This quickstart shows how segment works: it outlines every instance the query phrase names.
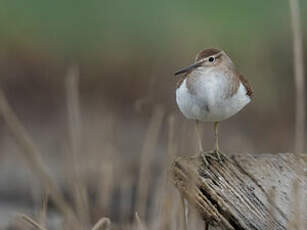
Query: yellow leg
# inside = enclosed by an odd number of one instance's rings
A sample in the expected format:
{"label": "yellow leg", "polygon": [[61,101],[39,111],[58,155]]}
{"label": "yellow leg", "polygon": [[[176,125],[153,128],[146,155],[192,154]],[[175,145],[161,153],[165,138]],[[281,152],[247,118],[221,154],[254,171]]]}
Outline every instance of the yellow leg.
{"label": "yellow leg", "polygon": [[198,120],[196,120],[196,127],[195,125],[197,135],[199,150],[201,152],[203,152],[203,149],[201,136],[200,129],[199,125],[200,125]]}
{"label": "yellow leg", "polygon": [[221,157],[219,153],[219,149],[218,134],[218,130],[219,122],[214,122],[215,138],[215,151],[217,155],[219,161],[221,161]]}
{"label": "yellow leg", "polygon": [[215,151],[214,151],[216,154],[219,161],[221,161],[224,159],[222,158],[228,159],[228,158],[225,154],[220,151],[219,146],[219,141],[218,132],[219,122],[217,121],[215,122],[214,122],[215,138]]}
{"label": "yellow leg", "polygon": [[197,135],[199,150],[201,154],[202,159],[206,166],[209,166],[209,162],[208,162],[207,158],[211,158],[216,160],[216,159],[212,154],[212,152],[204,152],[200,130],[200,124],[198,120],[196,120],[196,127],[195,125]]}

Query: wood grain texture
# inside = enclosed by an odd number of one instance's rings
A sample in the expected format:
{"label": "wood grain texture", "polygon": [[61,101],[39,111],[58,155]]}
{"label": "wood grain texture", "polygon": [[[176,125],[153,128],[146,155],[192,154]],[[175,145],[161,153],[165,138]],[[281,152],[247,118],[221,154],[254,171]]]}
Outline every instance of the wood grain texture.
{"label": "wood grain texture", "polygon": [[[260,154],[256,155],[246,154],[240,154],[232,156],[231,159],[221,164],[211,159],[209,168],[205,167],[199,155],[190,155],[178,157],[171,166],[169,175],[172,181],[179,191],[200,214],[204,220],[223,229],[249,230],[252,229],[286,229],[295,212],[292,207],[293,199],[293,182],[298,179],[299,183],[300,197],[298,197],[301,203],[300,212],[304,218],[302,222],[307,224],[306,216],[307,210],[306,204],[307,200],[306,196],[307,186],[306,175],[298,175],[297,170],[298,164],[294,155],[290,153],[282,154]],[[301,163],[299,167],[306,167],[307,164]]]}

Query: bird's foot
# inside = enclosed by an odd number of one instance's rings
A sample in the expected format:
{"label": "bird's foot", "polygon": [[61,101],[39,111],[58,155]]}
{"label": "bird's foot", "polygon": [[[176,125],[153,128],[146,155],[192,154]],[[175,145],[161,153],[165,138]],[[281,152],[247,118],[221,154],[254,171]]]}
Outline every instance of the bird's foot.
{"label": "bird's foot", "polygon": [[214,154],[219,162],[222,162],[226,160],[229,160],[229,157],[224,153],[217,149],[214,150],[210,153],[213,154]]}
{"label": "bird's foot", "polygon": [[218,158],[216,158],[216,154],[213,153],[215,152],[210,151],[208,152],[201,152],[200,155],[202,159],[202,160],[207,168],[209,165],[208,158],[210,158],[214,160],[218,160]]}

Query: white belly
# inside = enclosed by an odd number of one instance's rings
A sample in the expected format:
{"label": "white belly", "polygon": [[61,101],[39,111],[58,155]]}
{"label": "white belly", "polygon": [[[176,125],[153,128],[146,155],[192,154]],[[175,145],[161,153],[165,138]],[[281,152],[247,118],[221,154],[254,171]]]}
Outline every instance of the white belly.
{"label": "white belly", "polygon": [[179,108],[186,118],[198,120],[203,121],[219,121],[224,120],[232,116],[237,113],[246,105],[251,101],[248,95],[246,95],[246,89],[241,82],[236,93],[230,97],[225,97],[225,90],[228,85],[224,78],[210,77],[205,79],[200,80],[196,85],[196,93],[191,94],[188,89],[186,83],[186,79],[176,91],[176,100]]}

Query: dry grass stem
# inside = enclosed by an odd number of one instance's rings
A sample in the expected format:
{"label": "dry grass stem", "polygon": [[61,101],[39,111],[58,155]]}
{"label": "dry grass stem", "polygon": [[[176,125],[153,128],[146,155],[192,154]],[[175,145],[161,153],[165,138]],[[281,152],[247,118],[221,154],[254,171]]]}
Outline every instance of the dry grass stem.
{"label": "dry grass stem", "polygon": [[48,230],[42,226],[35,221],[31,218],[25,215],[21,214],[22,215],[19,215],[20,220],[29,224],[35,228],[39,230]]}
{"label": "dry grass stem", "polygon": [[99,193],[99,198],[100,207],[101,205],[103,211],[107,211],[108,209],[109,202],[112,197],[112,193],[114,178],[115,180],[114,171],[114,162],[112,161],[108,162],[103,162],[103,163],[101,171],[102,178],[100,182],[99,183],[100,195]]}
{"label": "dry grass stem", "polygon": [[133,188],[133,178],[127,176],[127,178],[123,179],[120,184],[121,184],[119,187],[120,191],[120,195],[119,220],[120,223],[124,223],[128,221],[127,214],[131,212],[131,208],[133,205],[132,201],[133,193],[132,194]]}
{"label": "dry grass stem", "polygon": [[300,18],[299,5],[298,0],[289,0],[290,6],[291,18],[291,22],[293,37],[294,71],[295,90],[296,94],[295,124],[295,153],[302,153],[304,149],[305,135],[305,107],[306,103],[305,98],[305,85],[304,72],[303,49],[303,44],[301,27]]}
{"label": "dry grass stem", "polygon": [[176,122],[174,114],[171,114],[168,119],[168,141],[167,162],[167,167],[170,164],[173,158],[177,151],[177,146],[175,140],[175,124]]}
{"label": "dry grass stem", "polygon": [[168,137],[167,154],[166,164],[164,164],[165,171],[162,176],[161,181],[162,179],[162,188],[160,191],[161,194],[165,194],[163,198],[161,201],[160,220],[160,224],[159,222],[160,229],[170,229],[170,224],[171,214],[173,206],[173,202],[174,198],[173,194],[172,194],[174,191],[173,187],[170,187],[167,180],[167,171],[168,167],[170,164],[172,159],[176,152],[175,135],[175,117],[172,113],[168,118]]}
{"label": "dry grass stem", "polygon": [[34,176],[35,175],[38,177],[45,190],[45,191],[49,191],[50,196],[53,201],[58,208],[65,216],[74,217],[74,213],[66,202],[62,194],[59,190],[56,184],[53,179],[49,176],[41,158],[41,154],[35,145],[27,132],[11,108],[2,90],[0,88],[0,112],[9,128],[14,138],[18,145],[23,151],[23,156]]}
{"label": "dry grass stem", "polygon": [[42,200],[42,204],[41,209],[39,213],[39,222],[41,226],[46,226],[47,215],[48,203],[48,196],[49,196],[47,191],[46,190],[43,194]]}
{"label": "dry grass stem", "polygon": [[103,217],[94,225],[95,226],[91,229],[94,230],[110,230],[111,224],[111,222],[109,218]]}
{"label": "dry grass stem", "polygon": [[151,172],[150,168],[154,154],[154,150],[157,144],[159,133],[161,127],[164,114],[163,108],[159,106],[156,106],[153,113],[145,138],[142,152],[140,158],[140,165],[139,178],[137,192],[136,210],[143,215],[145,215],[146,208],[148,199],[150,180],[151,176]]}
{"label": "dry grass stem", "polygon": [[71,152],[72,165],[72,183],[74,199],[78,216],[84,225],[89,225],[89,211],[86,187],[83,183],[82,176],[80,173],[80,167],[79,163],[82,162],[79,158],[80,154],[82,140],[81,133],[81,118],[79,96],[79,71],[77,66],[73,66],[69,68],[68,73],[66,79],[67,103],[68,111],[68,116],[69,132]]}
{"label": "dry grass stem", "polygon": [[183,198],[182,194],[180,194],[181,203],[182,217],[181,215],[182,224],[181,222],[182,226],[181,229],[186,230],[188,230],[187,223],[187,207],[184,197]]}
{"label": "dry grass stem", "polygon": [[147,229],[141,220],[137,212],[135,213],[136,225],[136,230],[146,230]]}
{"label": "dry grass stem", "polygon": [[68,73],[66,79],[67,102],[68,114],[69,133],[70,137],[72,155],[75,161],[77,160],[76,157],[77,157],[81,147],[81,118],[80,114],[79,91],[79,74],[78,67],[76,66],[72,66],[68,71]]}

